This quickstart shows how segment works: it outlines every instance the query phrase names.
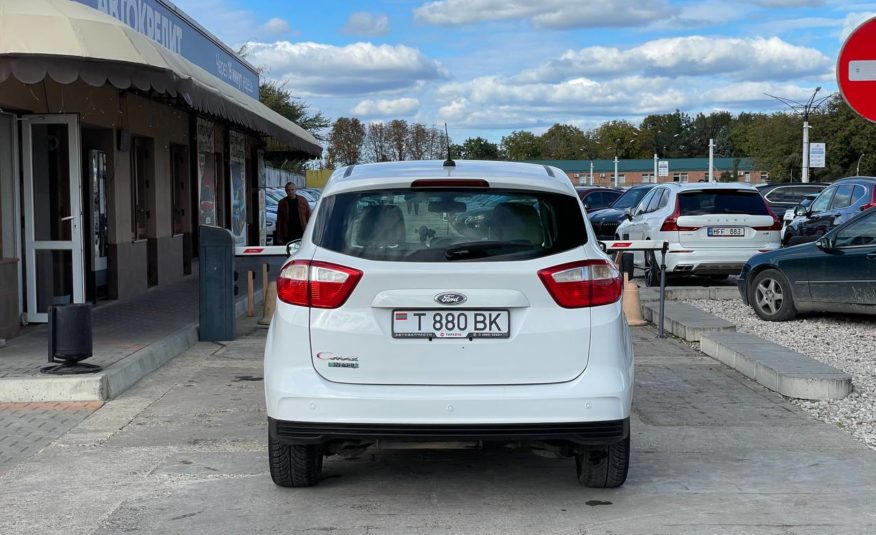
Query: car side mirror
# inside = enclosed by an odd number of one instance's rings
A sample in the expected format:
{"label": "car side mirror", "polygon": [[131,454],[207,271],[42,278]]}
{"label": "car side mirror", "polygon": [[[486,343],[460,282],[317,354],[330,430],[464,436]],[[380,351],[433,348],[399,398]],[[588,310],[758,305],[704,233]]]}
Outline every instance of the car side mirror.
{"label": "car side mirror", "polygon": [[301,242],[300,238],[295,240],[291,241],[286,244],[286,251],[288,256],[291,256],[298,252],[301,246]]}
{"label": "car side mirror", "polygon": [[806,207],[805,207],[801,205],[797,205],[794,209],[794,216],[797,217],[805,215],[807,211]]}
{"label": "car side mirror", "polygon": [[830,250],[834,249],[834,245],[833,241],[828,237],[822,237],[815,242],[817,247],[823,250]]}
{"label": "car side mirror", "polygon": [[585,209],[589,211],[591,207],[590,204],[585,202],[583,205]]}
{"label": "car side mirror", "polygon": [[624,216],[627,220],[631,220],[633,217],[633,208],[626,208],[624,211]]}

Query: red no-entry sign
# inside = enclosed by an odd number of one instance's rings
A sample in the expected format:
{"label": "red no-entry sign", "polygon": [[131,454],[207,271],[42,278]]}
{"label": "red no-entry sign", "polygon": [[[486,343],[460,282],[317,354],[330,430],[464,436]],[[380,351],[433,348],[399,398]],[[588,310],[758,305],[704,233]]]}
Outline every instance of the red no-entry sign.
{"label": "red no-entry sign", "polygon": [[876,123],[876,16],[859,26],[849,35],[840,51],[837,66],[837,81],[841,94],[850,107],[863,117]]}

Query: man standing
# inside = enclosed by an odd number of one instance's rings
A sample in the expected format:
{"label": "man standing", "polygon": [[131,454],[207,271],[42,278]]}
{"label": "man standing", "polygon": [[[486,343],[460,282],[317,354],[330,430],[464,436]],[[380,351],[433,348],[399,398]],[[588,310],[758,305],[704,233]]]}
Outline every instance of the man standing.
{"label": "man standing", "polygon": [[311,214],[309,205],[305,199],[296,194],[296,186],[291,182],[286,184],[285,189],[287,196],[278,203],[277,214],[276,229],[274,243],[277,245],[284,245],[291,241],[301,238],[304,230]]}

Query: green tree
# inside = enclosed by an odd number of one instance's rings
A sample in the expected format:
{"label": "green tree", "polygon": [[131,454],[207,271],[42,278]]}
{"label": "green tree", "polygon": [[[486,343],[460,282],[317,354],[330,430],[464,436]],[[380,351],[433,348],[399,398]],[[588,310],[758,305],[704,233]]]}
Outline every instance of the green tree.
{"label": "green tree", "polygon": [[545,159],[564,160],[576,160],[588,157],[591,143],[583,131],[575,126],[564,124],[553,124],[540,138],[540,149],[541,157]]}
{"label": "green tree", "polygon": [[500,153],[504,159],[517,161],[526,160],[534,160],[542,158],[541,149],[541,141],[538,136],[528,131],[514,131],[510,134],[502,138],[500,146]]}
{"label": "green tree", "polygon": [[366,129],[363,123],[357,118],[340,117],[333,125],[329,137],[328,159],[331,166],[339,166],[352,165],[360,163],[366,135]]}
{"label": "green tree", "polygon": [[593,131],[594,142],[598,145],[596,152],[597,158],[612,159],[616,156],[622,159],[640,157],[642,156],[639,144],[639,131],[630,121],[607,121]]}
{"label": "green tree", "polygon": [[499,157],[498,145],[480,137],[466,139],[461,146],[456,145],[453,154],[454,158],[473,160],[497,160]]}

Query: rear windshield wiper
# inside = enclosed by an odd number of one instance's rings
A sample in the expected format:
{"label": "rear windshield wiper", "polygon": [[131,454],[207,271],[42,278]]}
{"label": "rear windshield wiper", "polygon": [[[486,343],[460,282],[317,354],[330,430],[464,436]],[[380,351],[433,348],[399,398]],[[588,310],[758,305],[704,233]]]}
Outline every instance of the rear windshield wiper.
{"label": "rear windshield wiper", "polygon": [[448,260],[456,260],[504,255],[522,250],[531,249],[536,249],[537,246],[529,242],[513,242],[491,241],[485,241],[481,242],[473,242],[460,244],[450,247],[445,250],[445,258]]}

